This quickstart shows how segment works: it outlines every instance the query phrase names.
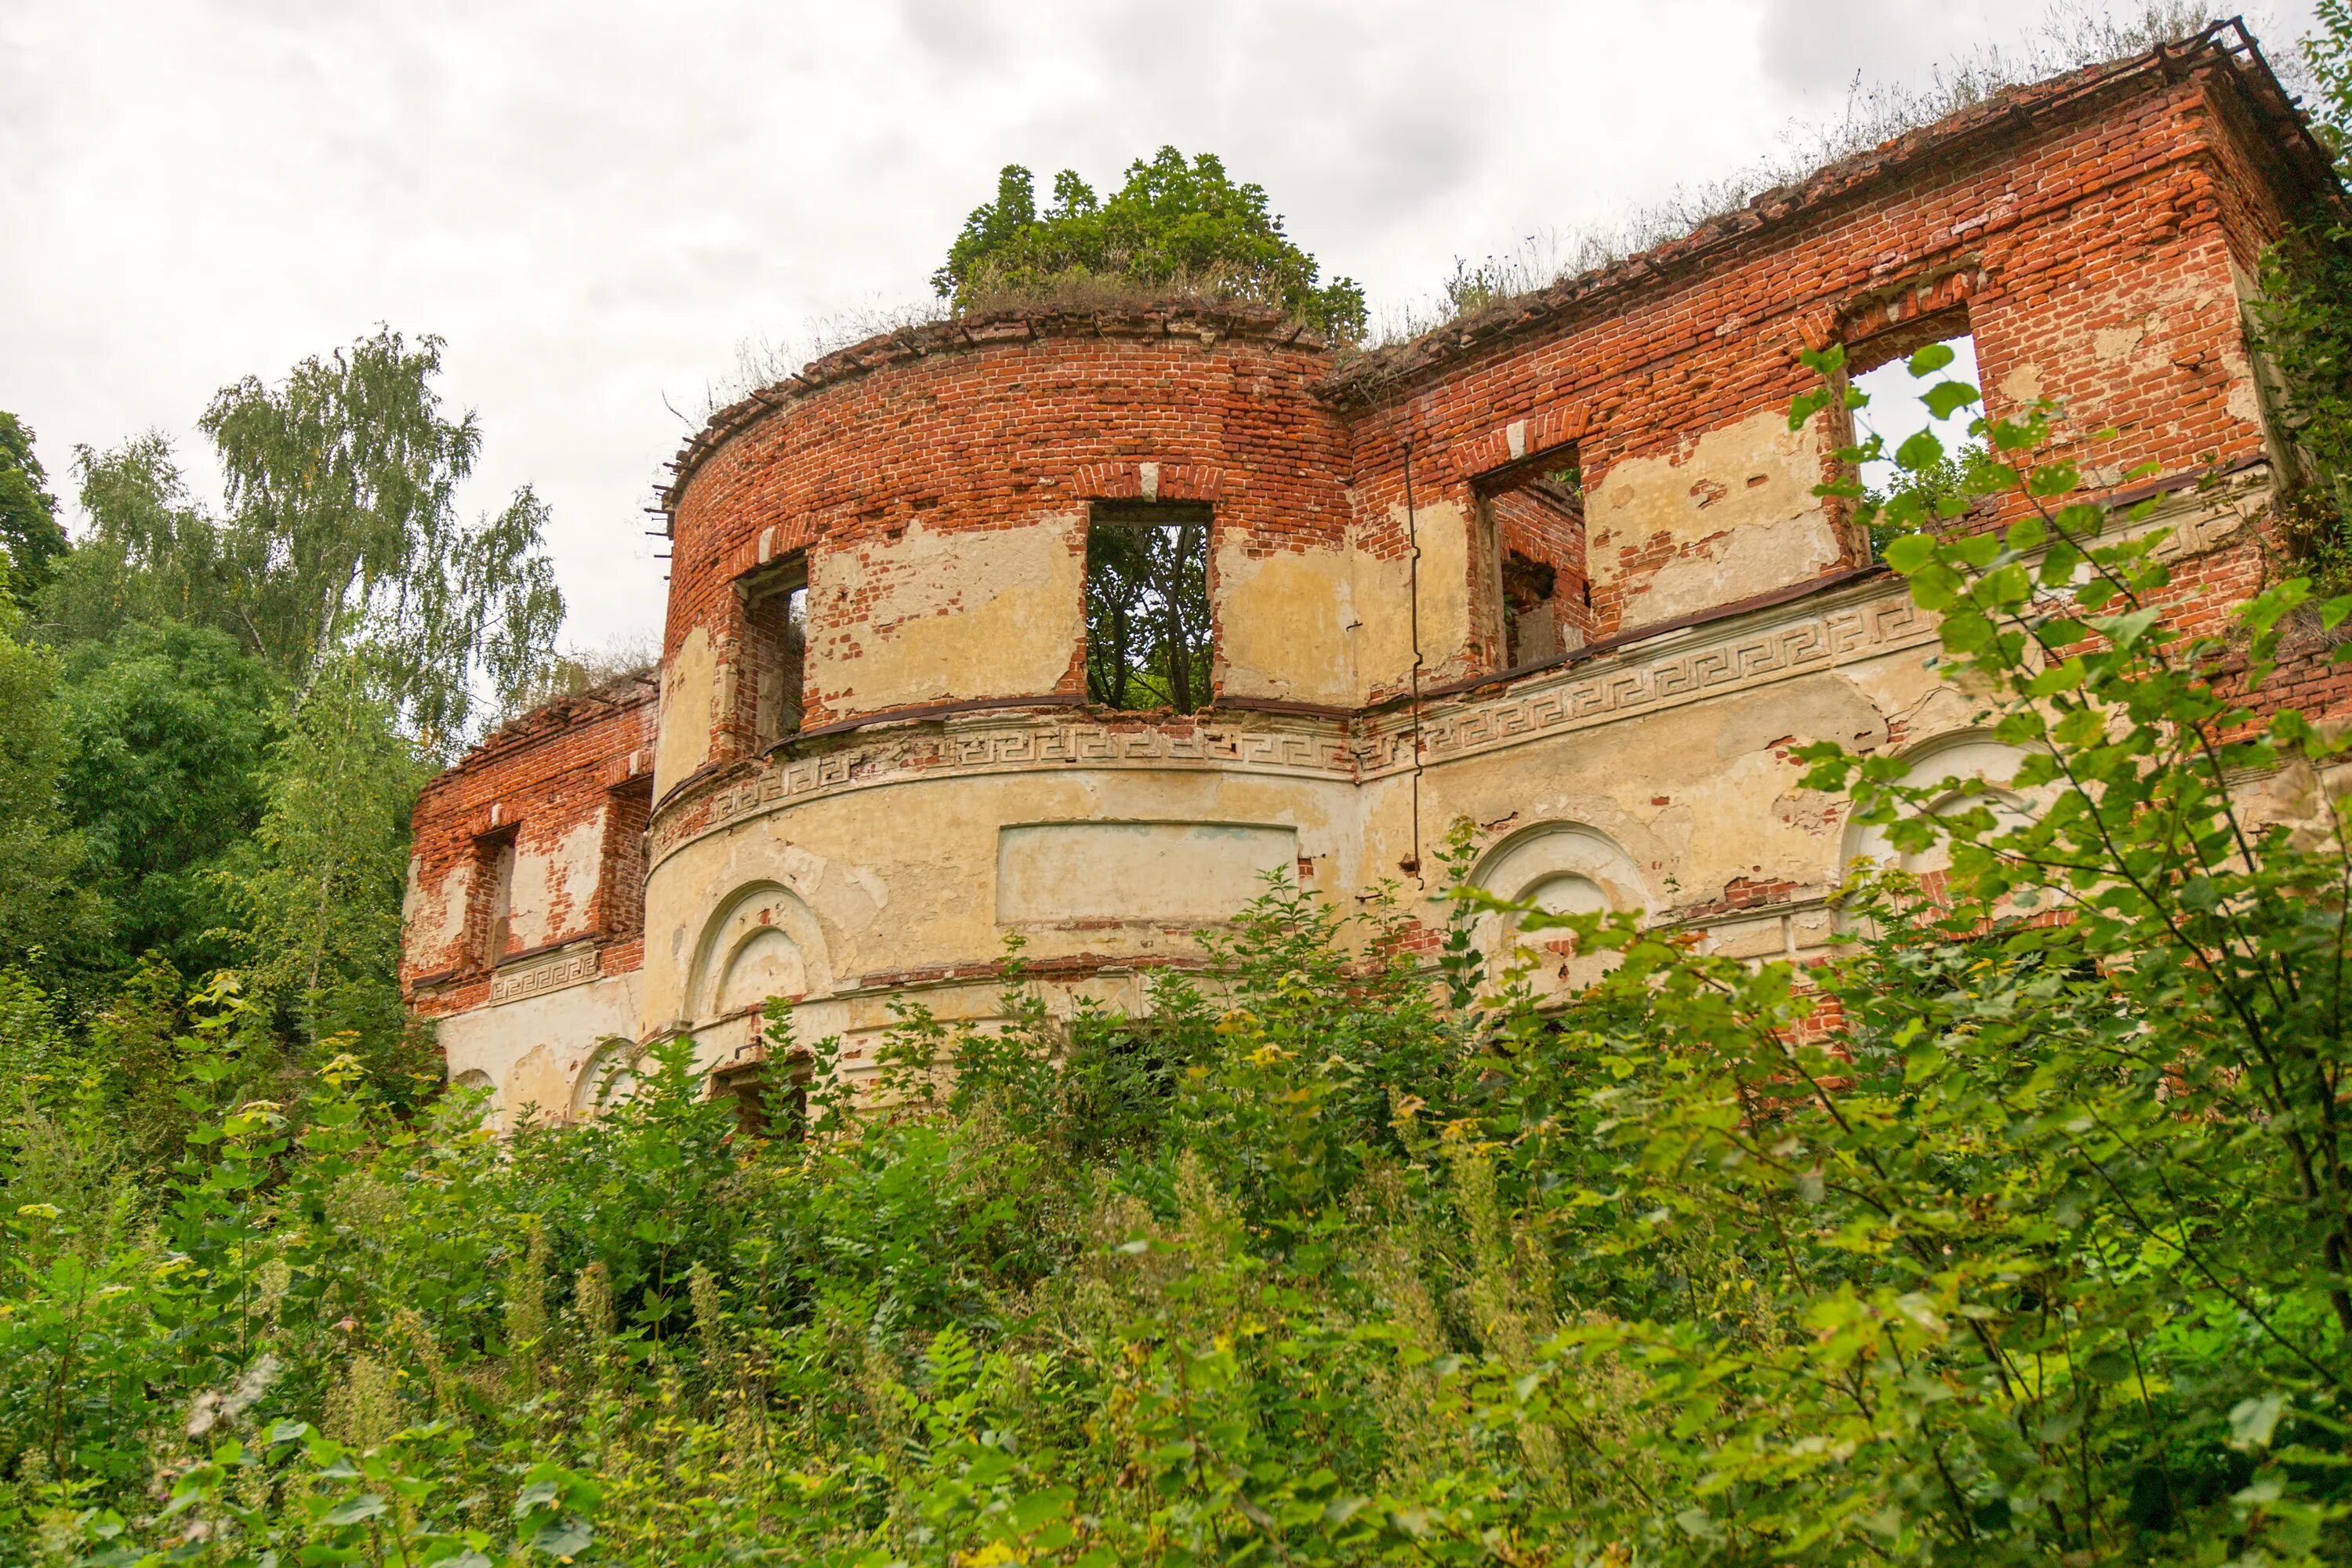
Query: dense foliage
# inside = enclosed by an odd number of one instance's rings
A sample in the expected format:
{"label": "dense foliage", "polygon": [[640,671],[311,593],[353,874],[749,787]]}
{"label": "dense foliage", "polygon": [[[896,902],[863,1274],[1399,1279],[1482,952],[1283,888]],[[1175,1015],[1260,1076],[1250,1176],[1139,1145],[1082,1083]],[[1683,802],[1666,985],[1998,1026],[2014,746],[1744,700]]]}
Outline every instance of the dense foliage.
{"label": "dense foliage", "polygon": [[1346,277],[1319,285],[1318,261],[1287,237],[1261,185],[1234,184],[1218,157],[1202,153],[1189,161],[1172,145],[1129,164],[1122,186],[1105,199],[1072,170],[1055,175],[1052,205],[1039,212],[1031,171],[1016,164],[1001,171],[996,199],[973,210],[931,282],[961,310],[1032,297],[1050,298],[1074,283],[1108,279],[1154,289],[1196,291],[1229,296],[1288,310],[1337,342],[1352,342],[1363,336],[1367,316],[1363,290]]}
{"label": "dense foliage", "polygon": [[55,560],[68,547],[64,530],[56,518],[56,498],[47,490],[47,475],[33,448],[34,435],[13,415],[0,410],[0,551],[12,565],[14,591],[21,600],[27,599],[47,579]]}
{"label": "dense foliage", "polygon": [[[2270,417],[2293,446],[2293,468],[2280,514],[2282,538],[2299,563],[2326,592],[2352,590],[2352,229],[2338,216],[2317,218],[2293,232],[2263,257],[2260,297],[2249,313],[2265,363]],[[2319,130],[2339,151],[2338,174],[2352,173],[2347,137],[2352,131],[2352,11],[2340,0],[2320,0],[2320,31],[2305,44],[2305,64],[2316,87]]]}
{"label": "dense foliage", "polygon": [[43,604],[59,636],[102,638],[124,620],[180,620],[220,629],[299,690],[337,660],[356,660],[412,730],[439,750],[461,740],[488,697],[495,709],[522,693],[551,656],[563,609],[541,539],[547,509],[526,486],[499,513],[466,523],[455,502],[479,454],[480,429],[471,411],[451,418],[435,388],[444,344],[385,331],[326,356],[302,360],[279,384],[250,377],[220,390],[200,420],[227,479],[225,509],[217,518],[190,497],[166,443],[151,434],[103,454],[83,449],[77,458],[92,535],[64,560]]}
{"label": "dense foliage", "polygon": [[258,1040],[248,1086],[264,1097],[339,1050],[364,1058],[403,1105],[416,1095],[425,1045],[402,1008],[394,979],[410,807],[431,763],[478,731],[482,709],[544,681],[559,605],[538,535],[542,511],[527,490],[478,526],[457,521],[456,494],[480,446],[476,420],[444,410],[435,388],[441,345],[382,331],[344,351],[304,361],[275,386],[249,377],[223,390],[202,418],[230,482],[218,511],[191,497],[167,442],[153,434],[76,458],[87,528],[68,539],[22,425],[0,416],[0,533],[7,592],[0,595],[0,967],[40,986],[58,1027],[108,1064],[92,1091],[99,1112],[125,1125],[138,1170],[166,1172],[178,1134],[150,1126],[171,1095],[154,1078],[191,987],[231,971]]}
{"label": "dense foliage", "polygon": [[1086,662],[1089,700],[1120,710],[1166,709],[1188,713],[1208,705],[1211,694],[1213,618],[1208,583],[1210,508],[1191,506],[1120,508],[1097,504],[1088,528],[1086,583]]}
{"label": "dense foliage", "polygon": [[[808,1065],[753,1123],[707,1094],[686,1041],[655,1044],[627,1096],[586,1124],[493,1136],[437,1076],[393,984],[408,806],[477,704],[542,679],[553,617],[529,496],[471,529],[453,510],[478,436],[430,395],[440,345],[385,335],[219,397],[206,421],[233,487],[218,513],[193,500],[159,437],[78,458],[89,537],[59,546],[30,440],[0,425],[1,512],[12,569],[0,600],[0,1562],[64,1564],[918,1563],[2272,1563],[2352,1562],[2352,1131],[2347,1123],[2346,742],[2265,696],[2282,650],[2308,658],[2352,609],[2284,574],[2217,633],[2189,636],[2147,510],[2113,516],[2064,458],[2055,407],[1843,455],[1897,466],[1886,492],[1834,485],[1942,627],[1943,670],[2027,763],[2015,780],[1912,782],[1901,759],[1811,747],[1805,777],[1917,868],[1865,872],[1840,900],[1849,940],[1825,966],[1734,963],[1630,918],[1505,910],[1465,887],[1437,934],[1384,901],[1343,913],[1279,881],[1230,925],[1202,972],[1163,975],[1147,1016],[1048,1010],[1009,954],[1000,1029],[952,1028],[906,1005],[861,1107],[839,1056],[771,1007],[773,1057]],[[1024,174],[975,218],[943,287],[1038,283],[1089,267],[1248,265],[1294,310],[1311,289],[1255,191],[1167,153],[1106,204],[1074,181],[1040,220]],[[2276,287],[2273,321],[2333,353],[2342,300]],[[2283,347],[2282,404],[2325,457],[2325,384]],[[1938,347],[1910,362],[1939,419],[1977,405]],[[1791,420],[1836,418],[1843,366],[1832,350]],[[1255,237],[1188,260],[1181,230],[1200,215]],[[1140,560],[1129,612],[1193,587]],[[1535,987],[1569,951],[1596,979],[1565,1000]],[[1141,653],[1126,677],[1192,692],[1192,670]],[[1529,945],[1489,960],[1475,939],[1502,912]],[[2005,532],[1976,526],[1993,494],[2025,498]]]}

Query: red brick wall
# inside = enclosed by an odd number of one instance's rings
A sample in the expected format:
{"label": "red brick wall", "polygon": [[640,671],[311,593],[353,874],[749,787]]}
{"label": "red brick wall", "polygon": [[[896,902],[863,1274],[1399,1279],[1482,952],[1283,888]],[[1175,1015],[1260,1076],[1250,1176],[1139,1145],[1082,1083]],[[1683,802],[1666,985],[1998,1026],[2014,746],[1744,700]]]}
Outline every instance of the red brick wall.
{"label": "red brick wall", "polygon": [[[548,911],[552,928],[533,944],[533,950],[600,937],[600,967],[611,973],[637,967],[641,952],[643,859],[625,841],[643,834],[655,738],[655,687],[645,678],[586,697],[560,700],[505,726],[425,787],[415,814],[411,882],[416,893],[403,955],[402,978],[415,1005],[429,1015],[444,1015],[482,1005],[488,993],[479,889],[469,897],[462,931],[436,942],[444,901],[455,895],[451,878],[471,872],[486,839],[511,833],[519,858],[551,856],[567,835],[589,821],[602,824],[603,842],[595,889],[571,888],[569,900]],[[605,888],[606,877],[635,877],[632,888]]]}
{"label": "red brick wall", "polygon": [[[2085,457],[2116,468],[2151,460],[2169,473],[2263,456],[2233,279],[2313,198],[2316,153],[2298,145],[2262,79],[2210,47],[2029,88],[1906,137],[1635,258],[1396,349],[1336,362],[1309,335],[1247,312],[1007,318],[925,327],[857,345],[722,414],[689,450],[668,496],[676,535],[666,653],[702,627],[728,665],[744,653],[737,578],[794,550],[864,552],[913,526],[947,532],[1017,527],[1144,489],[1144,464],[1156,464],[1160,497],[1214,500],[1220,535],[1259,553],[1349,543],[1383,560],[1402,558],[1407,463],[1416,504],[1475,507],[1479,479],[1526,455],[1573,446],[1590,494],[1629,458],[1686,456],[1705,434],[1780,410],[1815,382],[1797,353],[1838,341],[1882,353],[1932,315],[1968,321],[1994,414],[2034,394],[2064,399],[2075,431],[2113,424],[2122,436]],[[551,843],[650,766],[654,709],[647,687],[610,710],[563,705],[514,725],[429,789],[417,816],[418,879],[428,895],[496,823],[515,823],[523,852]],[[1592,589],[1586,635],[1607,638],[1675,543],[1664,533],[1584,563]],[[2208,624],[2263,579],[2262,549],[2250,538],[2184,566],[2180,592]],[[457,941],[410,951],[410,979],[458,972],[429,996],[445,1011],[483,986]],[[860,605],[810,603],[811,647],[854,651]],[[608,894],[583,908],[616,908],[628,863],[607,853]],[[1586,541],[1550,540],[1557,564],[1587,553]],[[1054,693],[1083,689],[1077,648]],[[605,962],[624,963],[638,939],[614,935]],[[810,728],[841,716],[814,692]],[[2335,677],[2299,676],[2313,692],[2336,696]],[[728,733],[713,760],[740,753],[745,737]],[[1497,525],[1526,531],[1507,505]]]}
{"label": "red brick wall", "polygon": [[[2178,80],[2152,69],[2068,102],[1995,119],[1902,182],[1818,195],[1817,213],[1762,226],[1748,237],[1701,235],[1637,259],[1607,277],[1561,287],[1538,320],[1483,348],[1417,345],[1390,364],[1342,371],[1333,392],[1353,404],[1351,467],[1362,515],[1372,531],[1402,496],[1408,438],[1418,500],[1468,499],[1472,476],[1507,462],[1506,428],[1525,419],[1525,448],[1575,442],[1589,493],[1629,457],[1685,454],[1701,434],[1787,403],[1817,383],[1798,352],[1886,325],[1886,300],[1927,288],[1931,308],[1965,304],[1992,411],[2014,411],[2001,384],[2067,400],[2075,429],[2116,426],[2122,437],[2096,454],[2120,468],[2152,459],[2169,471],[2260,456],[2263,445],[2244,374],[2230,260],[2273,236],[2282,209],[2272,166],[2234,142],[2253,132],[2232,86],[2205,69]],[[1629,553],[1614,572],[1594,561],[1593,634],[1612,636],[1645,565]]]}
{"label": "red brick wall", "polygon": [[[1504,572],[1508,577],[1511,555],[1550,567],[1554,574],[1549,605],[1565,637],[1562,648],[1579,646],[1590,638],[1591,605],[1586,563],[1586,532],[1580,515],[1520,487],[1502,489],[1486,499],[1497,546],[1504,554]],[[1492,658],[1505,650],[1490,650]]]}
{"label": "red brick wall", "polygon": [[[1338,420],[1314,395],[1329,361],[1314,341],[1265,317],[1152,314],[1100,321],[1014,321],[925,330],[923,353],[890,356],[871,368],[841,355],[811,370],[821,380],[712,453],[684,485],[677,505],[667,651],[675,651],[694,627],[706,629],[728,665],[741,658],[744,629],[731,584],[744,572],[793,551],[849,552],[901,535],[912,522],[939,532],[1019,527],[1078,510],[1084,500],[1139,494],[1139,464],[1156,463],[1161,499],[1213,499],[1220,542],[1241,538],[1256,553],[1343,542],[1349,520],[1342,471],[1345,445]],[[851,651],[863,628],[859,605],[811,599],[811,656]],[[839,694],[813,690],[804,723],[814,729],[842,716]],[[1075,653],[1060,690],[1078,692],[1084,677]]]}

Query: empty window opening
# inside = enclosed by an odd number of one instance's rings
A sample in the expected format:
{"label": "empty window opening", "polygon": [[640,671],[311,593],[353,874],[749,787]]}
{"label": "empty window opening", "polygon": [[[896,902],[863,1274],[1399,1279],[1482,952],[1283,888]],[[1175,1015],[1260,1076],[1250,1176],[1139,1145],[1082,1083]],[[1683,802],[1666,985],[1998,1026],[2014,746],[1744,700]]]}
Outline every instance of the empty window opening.
{"label": "empty window opening", "polygon": [[[1948,498],[1967,500],[1966,486],[1991,458],[1983,438],[1969,434],[1969,426],[1982,413],[1981,403],[1961,405],[1939,420],[1923,399],[1930,388],[1945,380],[1980,386],[1977,352],[1965,310],[1948,310],[1907,323],[1848,348],[1847,362],[1853,386],[1869,400],[1853,414],[1857,444],[1875,434],[1881,440],[1881,457],[1863,464],[1860,478],[1869,497],[1882,504],[1906,493],[1919,495],[1933,516],[1937,503]],[[1895,458],[1906,443],[1923,432],[1932,433],[1942,448],[1942,457],[1923,468],[1906,468]],[[1951,351],[1950,363],[1916,377],[1909,369],[1914,355],[1934,345]],[[1899,528],[1874,528],[1873,554],[1877,555]]]}
{"label": "empty window opening", "polygon": [[511,951],[512,899],[517,860],[516,833],[512,828],[478,838],[476,842],[475,917],[473,922],[477,934],[479,961],[484,967],[496,967]]}
{"label": "empty window opening", "polygon": [[643,926],[646,866],[644,837],[650,815],[652,780],[648,776],[626,783],[608,792],[599,887],[600,909],[598,926],[605,939],[620,938],[639,934]]}
{"label": "empty window opening", "polygon": [[744,672],[739,701],[750,710],[746,716],[754,747],[765,747],[799,731],[803,724],[808,607],[805,563],[794,560],[746,579],[739,588],[744,599]]}
{"label": "empty window opening", "polygon": [[1087,542],[1086,592],[1086,666],[1089,700],[1113,709],[1196,711],[1210,701],[1213,647],[1208,572],[1212,510],[1202,504],[1097,503],[1092,510]]}
{"label": "empty window opening", "polygon": [[710,1096],[714,1101],[731,1101],[739,1131],[751,1137],[799,1141],[806,1131],[808,1065],[804,1058],[781,1064],[761,1060],[721,1068],[710,1075]]}
{"label": "empty window opening", "polygon": [[1591,637],[1592,609],[1586,560],[1584,502],[1580,468],[1572,449],[1562,449],[1515,468],[1477,487],[1486,545],[1495,564],[1485,631],[1500,668],[1518,668],[1540,663],[1583,646]]}

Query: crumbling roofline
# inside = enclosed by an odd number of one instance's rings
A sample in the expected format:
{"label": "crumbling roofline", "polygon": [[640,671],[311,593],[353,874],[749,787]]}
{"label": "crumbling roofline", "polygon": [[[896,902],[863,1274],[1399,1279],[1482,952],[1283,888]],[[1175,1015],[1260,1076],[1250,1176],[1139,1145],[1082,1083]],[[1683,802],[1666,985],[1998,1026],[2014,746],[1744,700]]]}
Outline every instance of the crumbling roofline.
{"label": "crumbling roofline", "polygon": [[2231,16],[2192,36],[2138,55],[2001,90],[1978,104],[1820,169],[1801,182],[1770,189],[1680,237],[1493,307],[1399,345],[1358,356],[1328,376],[1318,390],[1334,404],[1361,407],[1379,403],[1481,352],[1496,347],[1629,289],[1687,272],[1730,247],[1816,214],[1834,203],[1867,195],[1932,157],[1948,157],[1970,143],[2029,130],[2053,113],[2138,77],[2157,74],[2176,81],[2200,65],[2223,64],[2248,96],[2258,118],[2282,129],[2277,152],[2302,165],[2305,177],[2331,204],[2344,200],[2329,154],[2277,79],[2242,20]]}
{"label": "crumbling roofline", "polygon": [[613,679],[586,691],[553,698],[502,723],[472,746],[456,766],[436,776],[436,781],[534,745],[553,732],[653,703],[659,690],[657,666]]}
{"label": "crumbling roofline", "polygon": [[713,414],[667,466],[672,477],[660,490],[659,512],[672,519],[688,484],[708,458],[762,418],[819,390],[888,366],[1003,343],[1068,338],[1155,339],[1252,342],[1318,352],[1328,347],[1321,336],[1283,311],[1241,305],[1223,306],[1181,301],[1137,310],[1072,311],[1048,308],[1014,308],[889,331],[821,357],[793,375],[761,388]]}

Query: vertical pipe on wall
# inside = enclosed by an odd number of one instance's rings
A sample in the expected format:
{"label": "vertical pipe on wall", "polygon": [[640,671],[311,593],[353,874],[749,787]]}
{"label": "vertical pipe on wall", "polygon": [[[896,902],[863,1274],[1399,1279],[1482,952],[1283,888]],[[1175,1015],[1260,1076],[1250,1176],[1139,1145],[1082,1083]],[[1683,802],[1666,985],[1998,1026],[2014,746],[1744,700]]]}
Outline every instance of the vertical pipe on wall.
{"label": "vertical pipe on wall", "polygon": [[1411,854],[1400,868],[1418,880],[1422,870],[1421,816],[1421,776],[1423,769],[1423,742],[1421,679],[1423,661],[1419,626],[1418,574],[1421,556],[1417,537],[1417,522],[1412,465],[1414,439],[1409,429],[1404,441],[1404,494],[1407,509],[1408,545],[1409,621],[1412,658],[1410,669],[1412,767],[1411,786],[1412,841]]}

